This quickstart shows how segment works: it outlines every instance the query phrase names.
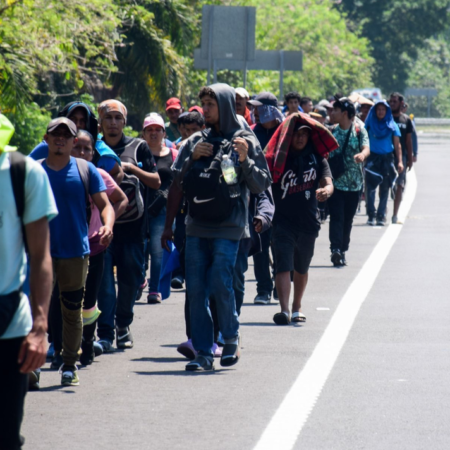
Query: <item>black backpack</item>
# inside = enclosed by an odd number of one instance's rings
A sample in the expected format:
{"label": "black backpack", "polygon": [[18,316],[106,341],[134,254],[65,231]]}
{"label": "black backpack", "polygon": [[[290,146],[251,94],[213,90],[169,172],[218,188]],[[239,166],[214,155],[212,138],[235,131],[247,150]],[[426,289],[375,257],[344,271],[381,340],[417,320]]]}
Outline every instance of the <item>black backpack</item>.
{"label": "black backpack", "polygon": [[[209,157],[203,157],[193,162],[185,174],[182,181],[182,185],[185,197],[188,203],[188,213],[191,217],[201,221],[220,223],[227,219],[231,214],[233,209],[239,200],[239,185],[229,187],[223,177],[221,168],[222,156],[226,154],[231,156],[233,149],[232,144],[227,140],[220,138],[209,138],[206,133],[203,133],[203,140],[214,145],[213,155]],[[229,193],[232,189],[233,194]]]}
{"label": "black backpack", "polygon": [[[145,206],[143,192],[145,193],[146,189],[140,181],[138,177],[124,172],[124,178],[120,185],[120,187],[125,194],[128,200],[128,205],[124,212],[115,222],[119,224],[135,221],[141,218],[145,210]],[[138,166],[137,157],[137,150],[142,141],[139,139],[133,139],[129,144],[125,146],[124,150],[119,156],[122,161]]]}

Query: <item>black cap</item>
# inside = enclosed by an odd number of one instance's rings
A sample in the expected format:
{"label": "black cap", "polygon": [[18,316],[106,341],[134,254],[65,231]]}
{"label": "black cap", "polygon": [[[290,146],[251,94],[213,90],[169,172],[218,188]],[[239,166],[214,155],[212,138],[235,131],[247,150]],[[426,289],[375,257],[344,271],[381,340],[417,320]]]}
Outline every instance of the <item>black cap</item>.
{"label": "black cap", "polygon": [[335,102],[333,103],[333,107],[341,109],[343,111],[347,111],[350,118],[356,115],[356,109],[354,104],[349,98],[345,97],[339,98],[335,95]]}
{"label": "black cap", "polygon": [[62,125],[66,126],[74,137],[77,135],[77,128],[75,124],[69,119],[65,117],[57,117],[59,118],[54,119],[48,124],[47,128],[47,132],[50,133],[60,126]]}
{"label": "black cap", "polygon": [[252,100],[250,100],[246,103],[249,103],[254,106],[259,106],[266,105],[271,106],[278,107],[278,101],[277,97],[273,94],[269,92],[264,92],[259,94]]}

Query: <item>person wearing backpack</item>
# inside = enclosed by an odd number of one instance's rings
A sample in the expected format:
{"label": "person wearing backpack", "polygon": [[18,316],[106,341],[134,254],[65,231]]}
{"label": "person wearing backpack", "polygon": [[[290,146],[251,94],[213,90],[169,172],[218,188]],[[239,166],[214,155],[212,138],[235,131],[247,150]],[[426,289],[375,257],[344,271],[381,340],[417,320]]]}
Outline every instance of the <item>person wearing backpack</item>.
{"label": "person wearing backpack", "polygon": [[[8,145],[15,129],[5,115],[0,114],[0,274],[0,406],[0,448],[11,450],[20,449],[24,441],[20,434],[25,398],[28,387],[28,376],[45,363],[46,347],[47,317],[52,285],[52,270],[49,241],[49,223],[58,213],[47,175],[39,164],[21,154]],[[25,241],[27,242],[28,256],[31,269],[30,288],[31,294],[29,299],[23,290],[27,269],[27,258],[25,254]]]}
{"label": "person wearing backpack", "polygon": [[347,98],[336,98],[331,115],[332,121],[337,124],[332,133],[341,147],[330,154],[329,163],[333,175],[334,193],[328,201],[330,217],[329,234],[331,254],[331,261],[335,267],[346,266],[345,254],[349,248],[353,219],[357,211],[361,190],[363,186],[363,163],[370,155],[368,134],[365,128],[360,128],[355,122],[356,109],[354,103]]}
{"label": "person wearing backpack", "polygon": [[[148,228],[147,200],[150,189],[159,189],[161,183],[153,156],[146,142],[142,139],[125,136],[123,132],[127,118],[127,108],[118,100],[106,100],[99,105],[98,110],[100,125],[104,141],[116,154],[121,160],[125,177],[119,186],[124,192],[129,202],[125,212],[115,221],[113,241],[106,251],[104,263],[104,274],[99,293],[99,308],[102,312],[98,321],[98,338],[104,352],[112,351],[116,325],[116,346],[123,349],[133,347],[133,337],[130,330],[130,326],[133,320],[133,310],[138,291],[142,283],[142,275],[144,264],[144,244]],[[117,269],[117,296],[114,275],[114,265]]]}
{"label": "person wearing backpack", "polygon": [[[213,369],[213,325],[209,304],[210,295],[215,299],[220,329],[225,342],[220,363],[226,367],[237,363],[240,357],[240,343],[239,324],[233,287],[233,273],[241,238],[250,236],[248,225],[248,200],[250,192],[257,194],[270,187],[271,179],[261,147],[252,133],[242,130],[235,111],[235,90],[226,84],[219,83],[201,89],[199,95],[208,129],[189,138],[182,147],[173,167],[175,173],[174,180],[169,191],[165,228],[161,238],[162,246],[168,250],[167,241],[173,239],[172,225],[184,193],[188,204],[188,214],[186,220],[186,284],[189,295],[192,342],[197,354],[196,358],[185,366],[188,371]],[[221,167],[226,164],[227,168],[224,177]]]}
{"label": "person wearing backpack", "polygon": [[112,238],[112,230],[115,218],[114,211],[105,193],[106,187],[98,171],[93,164],[81,159],[71,157],[71,152],[76,141],[77,129],[74,123],[64,116],[50,121],[44,138],[49,147],[48,156],[45,160],[40,161],[49,178],[58,209],[59,214],[50,224],[50,240],[53,263],[54,283],[58,283],[63,323],[62,364],[61,369],[62,374],[61,385],[79,385],[79,379],[76,365],[80,352],[82,337],[82,306],[90,252],[88,236],[88,225],[91,210],[89,196],[100,211],[103,226],[99,229],[100,244],[108,245]]}

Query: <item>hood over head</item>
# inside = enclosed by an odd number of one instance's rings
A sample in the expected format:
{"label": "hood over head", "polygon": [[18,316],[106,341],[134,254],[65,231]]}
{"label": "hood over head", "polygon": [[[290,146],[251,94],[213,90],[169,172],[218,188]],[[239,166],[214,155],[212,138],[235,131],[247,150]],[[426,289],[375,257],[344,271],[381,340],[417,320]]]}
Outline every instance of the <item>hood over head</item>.
{"label": "hood over head", "polygon": [[213,90],[216,95],[219,109],[220,131],[225,138],[230,139],[237,131],[241,130],[241,126],[237,118],[236,112],[235,95],[235,89],[224,83],[217,83],[209,86]]}
{"label": "hood over head", "polygon": [[63,109],[58,113],[58,117],[67,117],[67,118],[71,115],[74,110],[79,108],[84,110],[87,113],[86,131],[90,132],[90,133],[96,140],[98,133],[98,122],[96,117],[91,108],[86,104],[82,102],[78,101],[74,101],[69,103],[63,107]]}

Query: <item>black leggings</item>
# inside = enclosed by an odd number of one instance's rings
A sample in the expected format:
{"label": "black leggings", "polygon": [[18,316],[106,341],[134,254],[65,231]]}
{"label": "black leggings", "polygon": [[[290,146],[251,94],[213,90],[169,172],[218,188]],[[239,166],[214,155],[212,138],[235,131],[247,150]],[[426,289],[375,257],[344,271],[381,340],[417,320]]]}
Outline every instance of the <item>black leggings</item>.
{"label": "black leggings", "polygon": [[28,375],[19,373],[20,366],[17,361],[20,348],[24,337],[9,339],[0,339],[0,353],[1,357],[0,374],[0,450],[18,450],[22,447],[23,440],[20,435],[20,430],[23,417],[24,401],[28,386]]}

